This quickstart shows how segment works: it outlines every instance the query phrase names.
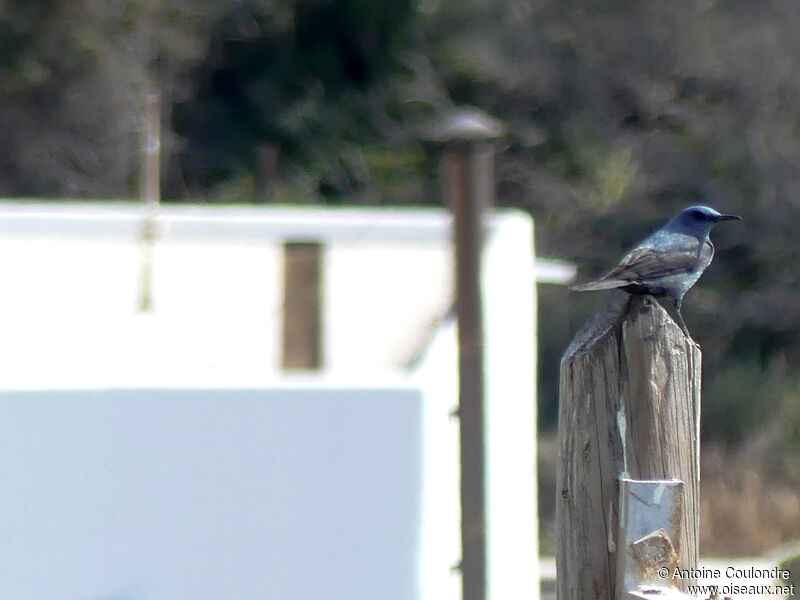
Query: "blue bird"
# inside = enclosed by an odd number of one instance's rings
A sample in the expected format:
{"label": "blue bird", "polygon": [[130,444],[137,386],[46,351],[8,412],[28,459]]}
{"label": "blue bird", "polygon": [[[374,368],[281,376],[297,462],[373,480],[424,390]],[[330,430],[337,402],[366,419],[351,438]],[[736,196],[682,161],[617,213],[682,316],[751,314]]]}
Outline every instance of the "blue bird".
{"label": "blue bird", "polygon": [[616,267],[598,279],[570,287],[576,291],[587,291],[621,289],[631,294],[648,294],[658,297],[669,296],[673,298],[675,309],[684,333],[690,336],[681,314],[681,307],[684,295],[694,285],[711,262],[714,254],[714,247],[709,238],[709,233],[717,223],[730,220],[741,220],[740,216],[722,214],[706,206],[693,206],[683,210],[660,229],[648,237],[624,256]]}

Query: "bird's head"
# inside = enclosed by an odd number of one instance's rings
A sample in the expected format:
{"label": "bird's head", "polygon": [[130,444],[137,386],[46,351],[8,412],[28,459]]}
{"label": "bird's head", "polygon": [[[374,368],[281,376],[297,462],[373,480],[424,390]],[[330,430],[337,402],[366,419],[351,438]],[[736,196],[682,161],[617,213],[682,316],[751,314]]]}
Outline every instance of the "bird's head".
{"label": "bird's head", "polygon": [[711,208],[706,206],[693,206],[685,209],[672,219],[668,224],[670,230],[695,236],[702,240],[706,238],[713,227],[720,222],[730,220],[741,220],[741,216],[722,214]]}

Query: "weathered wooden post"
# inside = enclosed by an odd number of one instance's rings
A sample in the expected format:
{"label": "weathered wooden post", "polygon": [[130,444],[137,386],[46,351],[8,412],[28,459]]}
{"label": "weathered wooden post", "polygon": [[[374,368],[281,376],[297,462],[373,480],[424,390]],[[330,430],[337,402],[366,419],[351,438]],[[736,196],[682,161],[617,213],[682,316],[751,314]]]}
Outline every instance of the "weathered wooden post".
{"label": "weathered wooden post", "polygon": [[496,120],[478,110],[462,109],[454,112],[441,122],[433,133],[434,140],[441,144],[445,202],[452,210],[454,218],[453,235],[455,247],[455,287],[459,356],[459,404],[458,408],[461,476],[460,488],[462,553],[460,566],[462,575],[462,596],[464,600],[485,600],[487,593],[486,518],[484,400],[484,342],[481,276],[484,218],[494,199],[494,182],[493,178],[494,150],[490,142],[502,134],[503,128]]}
{"label": "weathered wooden post", "polygon": [[152,289],[153,247],[156,234],[156,220],[160,203],[160,157],[161,143],[160,95],[154,92],[148,92],[145,97],[143,115],[144,134],[141,148],[140,171],[140,193],[145,209],[141,238],[141,273],[138,310],[147,311],[152,309]]}
{"label": "weathered wooden post", "polygon": [[651,296],[632,296],[614,290],[606,303],[584,326],[571,343],[561,360],[559,424],[559,468],[557,478],[557,587],[559,600],[628,598],[628,591],[651,586],[684,589],[690,577],[673,578],[674,569],[696,569],[698,560],[699,470],[699,436],[701,353],[699,347],[681,331],[665,310]]}

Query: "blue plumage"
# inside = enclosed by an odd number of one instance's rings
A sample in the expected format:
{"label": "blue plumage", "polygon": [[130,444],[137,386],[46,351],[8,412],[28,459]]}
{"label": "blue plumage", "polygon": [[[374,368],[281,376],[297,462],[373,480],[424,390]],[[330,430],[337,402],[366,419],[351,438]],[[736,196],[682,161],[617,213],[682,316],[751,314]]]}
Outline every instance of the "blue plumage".
{"label": "blue plumage", "polygon": [[709,238],[709,233],[717,223],[728,220],[740,220],[739,216],[722,214],[706,206],[693,206],[683,210],[660,229],[652,234],[624,256],[617,266],[597,280],[574,286],[570,289],[578,291],[589,291],[613,289],[620,289],[633,294],[650,294],[657,297],[668,296],[672,297],[682,329],[689,335],[680,311],[684,295],[697,281],[713,259],[714,248]]}

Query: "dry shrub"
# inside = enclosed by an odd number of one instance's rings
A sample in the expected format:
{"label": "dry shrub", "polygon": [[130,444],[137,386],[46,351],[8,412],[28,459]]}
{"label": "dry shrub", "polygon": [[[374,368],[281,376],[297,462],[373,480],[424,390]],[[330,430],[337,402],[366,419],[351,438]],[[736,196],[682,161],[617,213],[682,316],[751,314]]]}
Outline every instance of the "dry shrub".
{"label": "dry shrub", "polygon": [[774,472],[775,463],[765,464],[760,460],[743,456],[744,448],[734,453],[718,446],[703,449],[701,473],[701,497],[700,544],[701,554],[707,556],[749,556],[763,554],[800,538],[800,486],[793,475],[799,472],[795,469],[783,474]]}
{"label": "dry shrub", "polygon": [[[753,556],[772,552],[779,547],[800,540],[800,457],[785,451],[778,461],[772,452],[758,452],[750,444],[732,452],[720,445],[704,444],[702,449],[700,543],[701,555],[722,557]],[[555,476],[557,469],[557,448],[555,434],[543,434],[539,439],[540,542],[542,554],[555,554]]]}

